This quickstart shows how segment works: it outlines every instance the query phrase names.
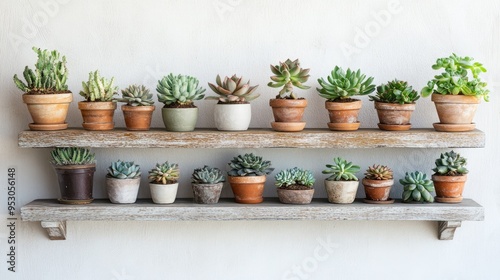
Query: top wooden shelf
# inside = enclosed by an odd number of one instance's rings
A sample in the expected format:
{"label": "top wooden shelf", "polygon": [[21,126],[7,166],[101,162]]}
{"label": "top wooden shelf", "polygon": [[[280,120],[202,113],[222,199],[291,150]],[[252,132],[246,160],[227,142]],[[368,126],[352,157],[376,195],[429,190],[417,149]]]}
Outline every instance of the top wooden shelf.
{"label": "top wooden shelf", "polygon": [[78,128],[71,128],[66,130],[54,131],[24,131],[19,133],[18,142],[21,148],[72,147],[121,148],[381,148],[385,147],[402,148],[481,148],[485,146],[485,134],[479,130],[467,132],[438,132],[433,129],[412,129],[408,131],[384,131],[377,129],[361,129],[356,131],[344,132],[331,131],[327,129],[306,129],[300,132],[277,132],[270,129],[250,129],[246,131],[231,132],[219,131],[212,129],[197,129],[191,132],[169,132],[163,129],[155,128],[148,131],[128,131],[120,128],[109,131],[89,131]]}

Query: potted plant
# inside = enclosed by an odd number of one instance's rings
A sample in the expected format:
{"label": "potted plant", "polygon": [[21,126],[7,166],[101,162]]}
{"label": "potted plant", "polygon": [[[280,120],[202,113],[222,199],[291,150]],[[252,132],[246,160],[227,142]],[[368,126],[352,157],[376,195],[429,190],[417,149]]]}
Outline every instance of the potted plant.
{"label": "potted plant", "polygon": [[369,96],[369,100],[374,101],[375,108],[380,122],[379,122],[378,127],[383,130],[396,131],[408,130],[412,127],[410,121],[412,112],[415,110],[416,105],[415,101],[420,98],[419,94],[405,81],[400,81],[395,79],[377,87],[377,93],[373,96]]}
{"label": "potted plant", "polygon": [[122,90],[122,98],[117,98],[116,101],[122,102],[126,102],[127,104],[122,105],[121,110],[122,109],[127,130],[139,131],[149,130],[150,128],[153,111],[155,110],[153,96],[147,88],[143,85],[129,85],[126,89]]}
{"label": "potted plant", "polygon": [[228,164],[231,169],[228,173],[228,179],[237,203],[252,204],[262,203],[263,199],[262,195],[264,190],[264,186],[266,179],[266,175],[270,173],[275,169],[271,167],[271,162],[263,159],[261,156],[257,156],[252,153],[247,153],[233,158]]}
{"label": "potted plant", "polygon": [[193,101],[203,99],[205,89],[198,86],[199,82],[195,77],[180,75],[174,76],[171,72],[169,75],[164,77],[159,81],[156,89],[158,93],[158,100],[165,104],[162,110],[162,115],[165,126],[168,131],[193,131],[196,125],[198,114],[198,108],[194,105]]}
{"label": "potted plant", "polygon": [[287,204],[307,204],[311,203],[313,197],[314,191],[313,187],[315,180],[311,171],[295,167],[291,169],[286,169],[281,171],[275,175],[275,184],[277,187],[277,192],[280,202]]}
{"label": "potted plant", "polygon": [[211,167],[206,165],[203,167],[194,169],[192,176],[192,185],[194,202],[201,204],[213,204],[218,203],[221,193],[223,186],[223,182],[225,181],[225,177],[220,169]]}
{"label": "potted plant", "polygon": [[82,82],[82,90],[79,94],[85,98],[85,100],[78,103],[78,107],[81,111],[83,122],[82,127],[87,130],[112,130],[114,126],[113,118],[116,107],[116,102],[114,102],[113,97],[118,92],[118,87],[113,85],[114,81],[114,77],[109,81],[105,78],[100,76],[99,71],[98,70],[89,73],[89,78],[87,82]]}
{"label": "potted plant", "polygon": [[358,129],[360,125],[358,118],[359,111],[362,105],[362,101],[352,97],[359,95],[366,95],[371,93],[376,89],[373,83],[373,77],[366,78],[366,74],[362,74],[360,70],[352,71],[348,68],[346,72],[341,68],[337,66],[331,71],[331,75],[327,77],[328,82],[322,78],[317,80],[322,88],[317,88],[320,97],[326,98],[325,106],[329,113],[330,122],[328,124],[330,130],[350,131]]}
{"label": "potted plant", "polygon": [[219,75],[216,76],[216,84],[208,83],[209,87],[219,96],[210,96],[205,99],[218,100],[218,102],[215,106],[214,111],[214,117],[215,125],[218,130],[233,131],[240,131],[248,129],[251,119],[251,105],[249,102],[259,97],[261,95],[254,93],[258,86],[250,86],[250,81],[245,82],[242,77],[238,77],[234,75],[231,77],[225,77],[223,82]]}
{"label": "potted plant", "polygon": [[275,88],[282,87],[275,99],[270,99],[270,105],[272,108],[275,121],[270,124],[275,131],[299,131],[303,130],[306,124],[302,119],[307,104],[307,100],[303,98],[299,98],[293,91],[294,87],[302,89],[307,89],[311,87],[303,85],[309,78],[309,73],[310,69],[302,69],[298,59],[292,61],[288,58],[285,62],[281,62],[277,65],[271,65],[271,70],[274,75],[270,77],[272,81],[268,83],[268,86]]}
{"label": "potted plant", "polygon": [[108,168],[106,178],[106,188],[108,197],[112,203],[134,203],[136,202],[140,184],[141,174],[140,166],[132,162],[128,162],[119,160],[112,163]]}
{"label": "potted plant", "polygon": [[435,104],[440,122],[432,124],[437,131],[445,131],[449,132],[460,131],[469,131],[475,129],[475,124],[472,123],[478,104],[482,98],[486,101],[489,101],[489,91],[486,87],[487,83],[483,81],[479,78],[479,74],[486,71],[482,64],[474,61],[472,57],[460,57],[455,54],[445,58],[439,58],[432,67],[435,70],[444,69],[444,72],[436,76],[422,89],[421,94],[425,97],[432,94],[432,100]]}
{"label": "potted plant", "polygon": [[325,180],[325,187],[327,194],[328,200],[330,203],[347,204],[352,203],[355,199],[359,183],[358,179],[355,174],[360,171],[360,167],[342,158],[338,157],[334,159],[333,164],[326,164],[327,169],[322,171],[323,174],[332,174],[327,178]]}
{"label": "potted plant", "polygon": [[13,78],[14,82],[18,88],[24,92],[23,99],[27,106],[33,121],[28,127],[32,130],[60,130],[68,128],[68,124],[65,122],[69,106],[72,100],[72,93],[68,90],[67,81],[68,74],[65,55],[61,57],[57,50],[49,51],[33,47],[33,50],[37,53],[38,59],[35,65],[35,71],[26,66],[23,73],[26,82],[21,81],[16,74]]}
{"label": "potted plant", "polygon": [[161,204],[172,204],[175,200],[178,188],[179,171],[178,164],[171,164],[167,161],[161,164],[157,163],[153,169],[149,171],[148,179],[150,180],[150,190],[152,199],[154,203]]}
{"label": "potted plant", "polygon": [[404,189],[402,197],[404,202],[433,202],[434,200],[433,195],[432,197],[431,192],[434,192],[434,188],[432,180],[426,178],[426,174],[419,171],[415,171],[414,173],[410,173],[406,172],[404,179],[400,179],[399,182],[403,185]]}
{"label": "potted plant", "polygon": [[453,203],[458,203],[462,201],[462,195],[465,184],[466,183],[468,170],[466,168],[467,160],[459,154],[452,151],[444,153],[435,161],[436,167],[432,170],[436,173],[431,176],[434,183],[436,194],[436,202]]}
{"label": "potted plant", "polygon": [[95,155],[85,148],[73,147],[56,147],[51,153],[51,162],[55,170],[58,177],[58,182],[61,194],[60,203],[67,204],[90,204],[93,200],[93,176],[96,169],[95,159]]}
{"label": "potted plant", "polygon": [[393,203],[395,199],[389,198],[390,190],[394,183],[393,176],[393,171],[389,167],[382,165],[374,165],[369,167],[364,174],[365,176],[362,181],[366,195],[366,199],[363,201],[367,203],[380,204],[386,204]]}

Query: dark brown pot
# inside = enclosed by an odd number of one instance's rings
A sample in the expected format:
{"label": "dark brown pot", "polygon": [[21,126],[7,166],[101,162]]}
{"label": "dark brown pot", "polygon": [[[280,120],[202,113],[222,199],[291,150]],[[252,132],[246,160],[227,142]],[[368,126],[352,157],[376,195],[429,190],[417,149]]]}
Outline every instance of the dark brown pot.
{"label": "dark brown pot", "polygon": [[81,111],[83,122],[82,127],[87,130],[100,130],[98,131],[107,130],[113,130],[114,126],[113,118],[116,107],[116,102],[90,102],[82,101],[78,103],[78,106]]}
{"label": "dark brown pot", "polygon": [[337,102],[325,101],[325,108],[328,110],[329,114],[330,123],[327,124],[331,130],[345,130],[343,131],[352,130],[357,130],[361,124],[358,121],[359,110],[361,109],[362,105],[362,100],[355,100],[350,102]]}
{"label": "dark brown pot", "polygon": [[67,204],[87,204],[92,202],[93,198],[93,177],[95,170],[95,164],[88,165],[76,165],[58,166],[54,166],[58,179],[61,195],[60,203]]}
{"label": "dark brown pot", "polygon": [[374,201],[385,201],[389,199],[389,196],[391,188],[394,183],[394,179],[384,180],[373,180],[364,178],[362,181],[364,188],[366,196],[366,199]]}
{"label": "dark brown pot", "polygon": [[379,128],[385,130],[408,130],[412,127],[410,121],[412,112],[415,110],[415,103],[411,104],[399,104],[391,103],[376,102],[374,103],[380,123],[379,124]]}
{"label": "dark brown pot", "polygon": [[264,185],[266,180],[266,176],[227,176],[237,203],[250,204],[256,204],[260,203],[264,200],[262,196],[264,189]]}
{"label": "dark brown pot", "polygon": [[213,204],[218,203],[221,193],[223,187],[223,183],[221,182],[222,183],[212,184],[200,184],[192,183],[193,195],[194,201],[195,203],[204,204]]}
{"label": "dark brown pot", "polygon": [[294,190],[282,189],[278,188],[277,191],[278,197],[280,201],[281,202],[287,204],[310,204],[312,200],[314,192],[314,189],[302,190]]}
{"label": "dark brown pot", "polygon": [[436,195],[436,201],[440,202],[451,203],[457,203],[461,202],[463,198],[462,195],[465,184],[467,179],[467,175],[455,176],[448,176],[432,175],[432,181],[433,179]]}
{"label": "dark brown pot", "polygon": [[151,122],[153,111],[155,110],[155,106],[136,106],[122,105],[121,109],[122,109],[127,130],[136,131],[145,131],[150,129]]}

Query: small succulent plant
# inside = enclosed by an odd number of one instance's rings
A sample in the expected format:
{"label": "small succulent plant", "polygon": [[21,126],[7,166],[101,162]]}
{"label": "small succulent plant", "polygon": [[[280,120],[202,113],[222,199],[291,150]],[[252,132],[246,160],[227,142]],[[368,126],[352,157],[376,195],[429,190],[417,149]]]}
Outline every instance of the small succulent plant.
{"label": "small succulent plant", "polygon": [[169,75],[164,77],[158,81],[157,87],[156,89],[158,93],[157,97],[160,102],[164,103],[166,107],[194,107],[193,101],[203,99],[205,95],[202,93],[206,90],[199,86],[199,81],[194,77],[189,76],[185,75],[175,75],[171,73]]}
{"label": "small succulent plant", "polygon": [[315,181],[312,172],[308,170],[305,170],[295,167],[291,169],[286,169],[281,171],[275,175],[275,181],[276,179],[275,185],[279,188],[293,188],[293,186],[304,186],[310,188],[314,185]]}
{"label": "small succulent plant", "polygon": [[426,174],[419,171],[415,171],[417,172],[411,173],[406,172],[404,179],[400,179],[399,182],[403,185],[404,189],[403,194],[403,202],[433,202],[434,200],[433,195],[432,197],[431,192],[434,192],[434,188],[432,180],[426,178]]}
{"label": "small succulent plant", "polygon": [[228,164],[231,169],[228,173],[229,176],[259,176],[266,175],[270,173],[275,169],[271,167],[271,162],[263,159],[261,156],[257,156],[252,153],[248,154],[249,153],[235,157]]}
{"label": "small succulent plant", "polygon": [[119,160],[118,161],[112,162],[112,164],[108,167],[107,171],[107,175],[110,177],[118,179],[135,179],[140,177],[141,173],[140,166],[136,164],[134,164],[133,160],[132,162],[128,162]]}
{"label": "small succulent plant", "polygon": [[369,96],[370,101],[374,101],[387,103],[408,104],[413,103],[421,97],[406,81],[400,81],[395,79],[377,87],[377,93],[373,96]]}
{"label": "small succulent plant", "polygon": [[118,87],[113,85],[114,81],[114,76],[109,81],[105,78],[100,76],[99,70],[89,73],[89,78],[87,82],[82,82],[82,87],[84,88],[80,91],[80,95],[84,97],[86,101],[92,102],[97,101],[105,102],[112,101],[115,94],[117,95]]}
{"label": "small succulent plant", "polygon": [[153,96],[147,88],[143,85],[131,85],[126,88],[122,90],[122,98],[117,98],[116,101],[122,102],[126,102],[130,106],[150,106],[154,105]]}
{"label": "small succulent plant", "polygon": [[55,165],[80,165],[95,164],[95,154],[91,153],[89,149],[77,147],[57,147],[51,151],[51,159],[52,157],[51,163]]}
{"label": "small succulent plant", "polygon": [[366,179],[375,180],[386,180],[393,179],[393,172],[389,167],[382,165],[375,165],[368,167],[368,168],[364,174]]}
{"label": "small succulent plant", "polygon": [[375,89],[375,85],[372,83],[374,78],[372,77],[366,78],[366,74],[362,74],[360,70],[353,71],[348,68],[346,72],[341,68],[337,66],[331,71],[331,75],[327,77],[328,82],[321,78],[317,80],[322,88],[316,88],[320,96],[327,99],[329,101],[333,101],[348,100],[352,97],[358,95],[366,95],[372,93]]}
{"label": "small succulent plant", "polygon": [[161,164],[157,163],[153,169],[148,172],[148,178],[151,183],[160,184],[170,184],[177,183],[179,178],[179,171],[178,164],[171,164],[167,161]]}
{"label": "small succulent plant", "polygon": [[307,89],[311,87],[303,85],[310,77],[309,73],[310,69],[303,69],[300,67],[300,63],[298,59],[292,61],[288,58],[285,62],[281,62],[277,65],[271,65],[271,70],[274,75],[270,77],[272,81],[268,83],[268,86],[275,88],[283,87],[280,91],[276,98],[298,99],[297,95],[293,91],[294,86],[303,89]]}
{"label": "small succulent plant", "polygon": [[213,168],[206,165],[202,168],[198,168],[194,169],[192,176],[192,181],[193,183],[202,184],[215,184],[226,181],[225,180],[225,176],[223,175],[221,170],[217,168]]}
{"label": "small succulent plant", "polygon": [[325,180],[332,181],[359,181],[355,174],[361,170],[359,166],[355,165],[351,162],[346,162],[348,161],[342,158],[338,157],[334,159],[334,164],[327,164],[326,167],[329,168],[322,171],[323,174],[332,174]]}
{"label": "small succulent plant", "polygon": [[217,75],[216,80],[216,84],[208,83],[209,87],[219,96],[211,96],[204,98],[210,100],[217,100],[221,103],[237,103],[235,104],[247,103],[259,97],[261,95],[254,93],[258,86],[250,86],[250,81],[245,82],[242,77],[237,77],[235,74],[231,77],[225,77],[223,81],[221,79],[219,75]]}
{"label": "small succulent plant", "polygon": [[451,152],[441,153],[440,158],[436,159],[435,163],[436,167],[432,170],[439,175],[454,176],[458,176],[463,175],[468,173],[468,170],[466,168],[467,160],[459,155],[453,151],[449,151]]}

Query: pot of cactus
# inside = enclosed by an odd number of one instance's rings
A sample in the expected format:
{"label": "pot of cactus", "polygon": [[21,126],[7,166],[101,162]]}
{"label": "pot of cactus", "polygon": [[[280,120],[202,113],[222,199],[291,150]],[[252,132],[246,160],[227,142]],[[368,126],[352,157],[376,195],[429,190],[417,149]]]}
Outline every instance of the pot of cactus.
{"label": "pot of cactus", "polygon": [[114,81],[114,77],[109,81],[105,78],[100,76],[99,71],[98,70],[89,73],[89,78],[87,82],[82,82],[83,91],[80,91],[80,95],[86,99],[78,103],[78,107],[81,112],[83,120],[83,128],[87,130],[97,131],[112,130],[114,126],[113,118],[116,107],[116,102],[114,102],[113,97],[118,92],[118,87],[113,85]]}
{"label": "pot of cactus", "polygon": [[275,175],[275,184],[277,187],[277,191],[278,197],[281,203],[290,204],[310,204],[313,198],[314,190],[313,186],[315,182],[312,172],[308,170],[305,170],[295,167],[291,169],[286,169],[281,171]]}
{"label": "pot of cactus", "polygon": [[254,93],[258,86],[250,86],[249,81],[245,82],[242,77],[238,77],[234,75],[231,77],[225,77],[223,81],[221,79],[219,75],[216,76],[216,84],[208,83],[209,87],[219,96],[209,96],[204,99],[218,100],[218,102],[215,106],[214,111],[214,117],[215,125],[218,130],[229,131],[243,131],[248,129],[251,119],[251,105],[249,102],[260,96],[259,94],[254,94]]}
{"label": "pot of cactus", "polygon": [[459,154],[452,151],[443,153],[435,162],[436,167],[432,170],[436,173],[432,175],[432,180],[434,183],[436,194],[435,200],[438,202],[447,203],[457,203],[461,202],[463,198],[462,195],[465,184],[467,180],[467,175],[468,171],[466,168],[467,160]]}
{"label": "pot of cactus", "polygon": [[416,172],[410,173],[406,172],[404,179],[400,179],[399,181],[403,186],[404,189],[402,197],[403,201],[408,203],[413,202],[426,203],[430,203],[435,202],[431,192],[434,192],[434,186],[432,180],[427,179],[427,175],[419,171],[414,171]]}
{"label": "pot of cactus", "polygon": [[369,167],[364,174],[365,176],[362,181],[364,188],[366,196],[364,200],[365,203],[380,204],[387,204],[394,203],[394,199],[389,198],[390,190],[394,183],[393,176],[393,171],[389,167],[382,165],[374,165]]}
{"label": "pot of cactus", "polygon": [[47,131],[56,130],[62,130],[68,127],[66,120],[68,109],[73,97],[72,93],[68,90],[67,81],[68,74],[65,56],[61,56],[56,50],[51,51],[43,50],[33,47],[38,57],[34,71],[26,66],[23,72],[25,82],[21,81],[16,74],[13,78],[14,82],[18,88],[24,92],[22,99],[27,106],[33,121],[28,127],[32,130],[43,130]]}
{"label": "pot of cactus", "polygon": [[153,169],[149,171],[148,179],[150,180],[149,186],[150,186],[151,197],[154,203],[159,204],[169,204],[174,203],[176,196],[178,188],[179,172],[178,164],[171,164],[167,161],[161,164],[157,163]]}
{"label": "pot of cactus", "polygon": [[143,85],[131,85],[122,91],[122,98],[117,98],[116,101],[121,102],[127,102],[121,108],[123,112],[125,123],[127,130],[138,131],[145,131],[150,129],[151,121],[153,112],[155,109],[153,98],[153,96],[147,88]]}
{"label": "pot of cactus", "polygon": [[270,105],[272,108],[275,121],[270,124],[275,131],[291,132],[302,131],[306,124],[302,119],[305,109],[307,106],[307,100],[304,98],[299,98],[294,91],[294,87],[301,89],[309,89],[310,87],[303,84],[309,79],[310,75],[308,74],[311,69],[302,69],[298,59],[292,61],[288,58],[285,62],[281,62],[277,65],[271,65],[271,70],[274,75],[269,78],[273,81],[268,83],[268,87],[278,88],[282,87],[275,99],[270,99]]}
{"label": "pot of cactus", "polygon": [[263,202],[263,196],[264,186],[266,179],[266,175],[270,174],[275,169],[271,167],[271,162],[263,159],[262,157],[254,155],[253,153],[247,153],[233,158],[229,164],[230,170],[228,173],[228,179],[236,201],[237,203],[250,204],[257,204]]}
{"label": "pot of cactus", "polygon": [[487,102],[489,101],[489,91],[486,87],[488,84],[480,79],[479,74],[487,71],[480,62],[474,62],[474,58],[468,57],[460,57],[455,54],[445,58],[439,58],[432,67],[435,71],[443,68],[444,72],[434,77],[421,92],[422,96],[426,97],[432,94],[432,101],[434,102],[440,123],[433,123],[435,130],[448,132],[465,131],[470,131],[476,128],[473,119],[480,100],[483,99]]}
{"label": "pot of cactus", "polygon": [[369,96],[369,100],[374,101],[375,108],[379,119],[378,127],[382,130],[397,131],[403,131],[408,130],[412,127],[410,121],[412,112],[415,110],[416,105],[415,101],[420,98],[419,94],[405,81],[400,81],[395,79],[377,87],[376,95]]}
{"label": "pot of cactus", "polygon": [[140,166],[132,162],[128,162],[119,160],[112,163],[107,169],[106,182],[106,189],[109,200],[113,203],[121,204],[130,203],[135,203],[137,199],[141,178],[141,173]]}
{"label": "pot of cactus", "polygon": [[213,204],[218,203],[221,193],[223,186],[223,182],[225,181],[225,177],[220,169],[211,167],[206,165],[203,167],[194,169],[192,176],[192,180],[193,198],[195,203],[204,204]]}
{"label": "pot of cactus", "polygon": [[330,203],[343,204],[349,204],[354,202],[359,184],[358,179],[355,174],[360,171],[360,167],[342,158],[338,157],[334,159],[333,164],[326,164],[327,169],[322,171],[323,174],[332,174],[327,178],[325,180],[325,187],[327,194],[328,200]]}
{"label": "pot of cactus", "polygon": [[73,147],[56,147],[51,153],[51,162],[56,172],[61,195],[59,202],[63,204],[90,204],[93,200],[93,176],[96,169],[95,159],[95,155],[85,148]]}
{"label": "pot of cactus", "polygon": [[352,71],[348,68],[346,72],[341,67],[335,66],[327,80],[323,78],[317,79],[322,89],[316,88],[320,96],[326,99],[325,106],[329,113],[330,122],[328,124],[329,130],[340,131],[348,131],[357,130],[360,126],[358,119],[359,111],[362,106],[362,101],[352,97],[359,95],[366,95],[371,93],[376,89],[373,83],[373,77],[366,78],[366,74],[362,74],[360,70]]}
{"label": "pot of cactus", "polygon": [[169,75],[164,77],[159,81],[156,89],[158,93],[158,100],[165,104],[162,110],[162,114],[163,120],[166,130],[180,132],[189,131],[193,131],[195,128],[198,116],[198,108],[194,105],[193,101],[203,99],[204,95],[205,89],[199,86],[199,81],[194,77],[183,75],[174,76],[171,72]]}

